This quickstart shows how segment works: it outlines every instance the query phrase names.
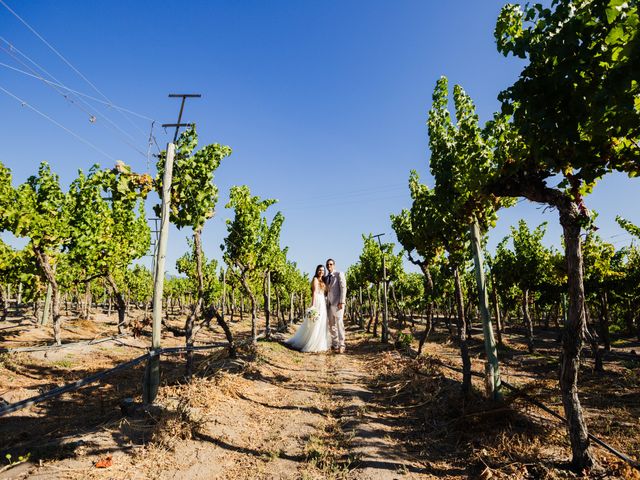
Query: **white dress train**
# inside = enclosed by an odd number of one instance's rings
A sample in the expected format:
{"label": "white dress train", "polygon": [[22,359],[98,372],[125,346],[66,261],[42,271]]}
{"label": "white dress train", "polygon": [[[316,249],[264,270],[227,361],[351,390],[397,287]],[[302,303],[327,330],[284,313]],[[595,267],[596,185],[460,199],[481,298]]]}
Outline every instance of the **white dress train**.
{"label": "white dress train", "polygon": [[313,304],[319,311],[319,316],[315,321],[311,321],[309,318],[305,318],[303,322],[298,328],[295,334],[284,342],[293,348],[302,352],[318,352],[330,350],[331,342],[331,336],[328,328],[327,309],[324,293],[320,291],[314,294],[313,300]]}

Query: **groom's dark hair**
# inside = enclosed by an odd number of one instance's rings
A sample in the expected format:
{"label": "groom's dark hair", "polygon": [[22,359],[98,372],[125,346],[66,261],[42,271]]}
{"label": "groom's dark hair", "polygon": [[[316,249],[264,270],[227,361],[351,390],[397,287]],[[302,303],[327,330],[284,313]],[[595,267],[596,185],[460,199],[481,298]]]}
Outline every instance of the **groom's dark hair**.
{"label": "groom's dark hair", "polygon": [[335,266],[335,260],[331,258],[330,258],[328,259],[327,259],[325,264],[328,264],[330,261],[334,263]]}

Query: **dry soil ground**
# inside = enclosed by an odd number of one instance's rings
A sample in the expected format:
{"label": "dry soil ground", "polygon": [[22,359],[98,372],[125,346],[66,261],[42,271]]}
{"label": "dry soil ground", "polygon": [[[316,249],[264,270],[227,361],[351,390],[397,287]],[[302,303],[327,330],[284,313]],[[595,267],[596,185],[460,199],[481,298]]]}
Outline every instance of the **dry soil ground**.
{"label": "dry soil ground", "polygon": [[[197,372],[189,384],[183,379],[184,359],[180,357],[163,358],[163,383],[156,407],[124,416],[118,404],[126,396],[139,400],[142,366],[111,377],[102,383],[0,418],[0,452],[17,456],[31,454],[29,461],[0,472],[0,478],[208,479],[213,478],[331,478],[376,479],[409,478],[579,478],[564,467],[569,451],[563,426],[516,395],[507,395],[505,403],[496,405],[482,398],[483,385],[476,381],[474,394],[468,399],[460,398],[460,376],[436,363],[459,364],[457,348],[441,328],[425,344],[426,355],[414,360],[407,348],[384,347],[369,335],[351,328],[347,354],[304,354],[287,349],[275,339],[241,351],[238,360],[223,359],[223,352],[199,354]],[[9,403],[104,369],[143,353],[149,339],[144,336],[50,351],[3,354],[0,364],[0,396]],[[609,357],[605,374],[593,374],[587,359],[582,376],[581,393],[590,430],[630,455],[640,455],[640,362]],[[514,331],[501,351],[503,376],[561,413],[556,380],[558,346],[553,332],[537,332],[538,353],[528,355],[523,339]],[[16,320],[0,324],[2,348],[45,341],[51,333]],[[96,322],[68,321],[65,338],[69,341],[113,334],[113,319],[99,318]],[[633,478],[636,472],[600,449],[594,451],[604,468],[599,472],[585,472],[583,478]],[[481,337],[472,340],[473,369],[481,373],[483,366]],[[220,340],[222,336],[216,329],[203,335],[203,342]],[[234,323],[232,329],[241,336],[246,335],[247,323]],[[182,339],[165,336],[163,346],[179,345]],[[616,349],[629,351],[630,345],[618,343]]]}

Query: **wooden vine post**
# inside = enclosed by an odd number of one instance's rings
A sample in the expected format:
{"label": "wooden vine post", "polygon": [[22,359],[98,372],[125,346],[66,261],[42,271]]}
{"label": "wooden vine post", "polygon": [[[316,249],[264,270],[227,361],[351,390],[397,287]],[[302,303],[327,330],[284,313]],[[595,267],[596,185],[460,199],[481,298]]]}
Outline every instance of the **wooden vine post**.
{"label": "wooden vine post", "polygon": [[[163,182],[161,210],[161,221],[160,234],[156,256],[155,265],[152,319],[152,341],[151,350],[156,352],[160,347],[162,312],[162,303],[168,234],[172,176],[175,147],[174,143],[168,143]],[[153,403],[157,395],[160,381],[160,359],[157,355],[150,358],[146,368],[143,389],[143,399],[146,404]]]}
{"label": "wooden vine post", "polygon": [[294,302],[295,296],[294,292],[290,292],[290,301],[289,318],[288,318],[290,327],[293,323],[294,311]]}

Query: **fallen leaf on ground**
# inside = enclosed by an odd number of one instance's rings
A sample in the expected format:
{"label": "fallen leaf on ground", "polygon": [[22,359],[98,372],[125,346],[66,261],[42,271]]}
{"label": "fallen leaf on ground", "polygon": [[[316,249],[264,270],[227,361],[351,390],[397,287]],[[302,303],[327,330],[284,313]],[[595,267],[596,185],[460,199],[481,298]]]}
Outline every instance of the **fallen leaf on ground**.
{"label": "fallen leaf on ground", "polygon": [[113,465],[113,462],[112,455],[108,455],[107,457],[101,459],[97,462],[95,463],[95,467],[98,468],[107,468]]}

